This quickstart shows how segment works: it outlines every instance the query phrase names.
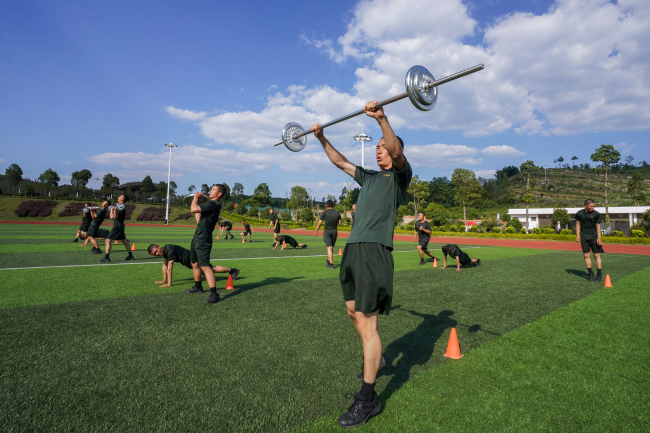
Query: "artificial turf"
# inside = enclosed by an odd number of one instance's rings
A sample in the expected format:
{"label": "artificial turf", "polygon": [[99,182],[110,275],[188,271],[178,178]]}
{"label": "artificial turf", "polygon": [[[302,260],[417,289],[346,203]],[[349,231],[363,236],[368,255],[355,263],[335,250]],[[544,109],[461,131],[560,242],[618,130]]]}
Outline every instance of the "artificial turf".
{"label": "artificial turf", "polygon": [[[63,250],[8,253],[5,248],[23,245],[4,241],[19,240],[30,231],[0,225],[0,385],[0,423],[6,431],[276,431],[337,429],[336,418],[349,404],[344,394],[357,391],[362,347],[344,310],[336,271],[324,269],[325,248],[317,237],[297,236],[311,246],[308,250],[270,251],[271,234],[253,235],[259,242],[215,241],[214,263],[242,269],[233,291],[221,291],[222,303],[204,305],[205,295],[186,295],[181,292],[192,283],[190,270],[176,269],[174,286],[162,289],[151,283],[160,277],[160,261],[136,250],[137,265],[96,266],[97,257],[69,242],[70,227],[44,227],[48,237],[40,245],[60,245]],[[485,265],[460,272],[420,266],[412,243],[395,243],[395,299],[390,316],[379,318],[385,351],[393,360],[378,378],[377,389],[386,409],[363,429],[370,431],[433,431],[441,425],[448,431],[539,431],[554,428],[555,413],[561,413],[563,393],[544,393],[546,383],[587,383],[585,361],[574,353],[587,352],[596,372],[612,359],[591,347],[609,343],[591,328],[617,329],[620,325],[648,319],[640,305],[635,307],[633,317],[621,323],[613,320],[630,303],[646,302],[637,289],[624,290],[628,281],[648,281],[646,257],[606,255],[606,270],[616,283],[616,292],[585,280],[581,254],[505,248],[467,249],[471,256],[480,257]],[[134,228],[126,235],[145,246],[152,242],[189,245],[191,229]],[[629,391],[629,386],[615,389],[616,369],[610,369],[606,386],[594,381],[593,389],[614,392],[604,403],[595,405],[578,391],[570,394],[575,411],[602,410]],[[443,358],[450,327],[456,327],[465,357],[457,362]],[[637,376],[642,361],[629,359],[622,364],[642,383],[647,384],[647,372]],[[583,415],[585,431],[607,431],[611,423],[596,423]],[[593,317],[612,315],[607,324],[593,324]],[[577,326],[571,312],[586,302],[589,307],[578,312]],[[566,347],[552,343],[557,328]],[[45,266],[75,266],[80,263],[91,266],[30,269]],[[584,344],[570,345],[575,334]]]}

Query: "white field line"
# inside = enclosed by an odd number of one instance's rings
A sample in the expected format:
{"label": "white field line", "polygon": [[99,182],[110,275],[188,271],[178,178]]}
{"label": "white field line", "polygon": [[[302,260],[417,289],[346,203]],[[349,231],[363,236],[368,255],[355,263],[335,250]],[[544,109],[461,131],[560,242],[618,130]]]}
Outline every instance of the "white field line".
{"label": "white field line", "polygon": [[[0,271],[15,270],[44,269],[59,268],[93,267],[98,267],[132,265],[163,264],[163,262],[154,262],[146,261],[148,262],[126,263],[94,264],[72,265],[49,266],[29,267],[0,268]],[[234,258],[229,258],[225,259],[221,258],[211,258],[211,260],[229,261],[246,260],[273,259],[305,258],[316,257],[327,257],[327,255],[308,255],[306,256],[297,256],[275,257],[256,257]],[[393,253],[401,253],[408,252],[413,253],[417,250],[411,251],[393,251]],[[482,248],[480,247],[466,247],[469,248]]]}

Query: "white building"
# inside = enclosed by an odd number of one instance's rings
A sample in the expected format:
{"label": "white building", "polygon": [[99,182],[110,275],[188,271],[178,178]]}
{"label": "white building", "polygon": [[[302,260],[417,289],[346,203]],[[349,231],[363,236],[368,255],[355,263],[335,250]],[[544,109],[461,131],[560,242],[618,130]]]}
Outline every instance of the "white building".
{"label": "white building", "polygon": [[[622,207],[609,207],[610,223],[609,231],[618,230],[628,235],[630,226],[642,220],[642,216],[650,207],[650,206],[624,206]],[[529,229],[552,225],[551,219],[554,209],[552,208],[529,208],[528,213]],[[526,208],[509,209],[508,214],[513,218],[518,218],[521,223],[526,227]],[[570,226],[571,229],[575,229],[575,214],[585,207],[577,207],[573,208],[565,208],[572,219]],[[605,230],[605,207],[598,206],[594,209],[601,213],[601,228]]]}

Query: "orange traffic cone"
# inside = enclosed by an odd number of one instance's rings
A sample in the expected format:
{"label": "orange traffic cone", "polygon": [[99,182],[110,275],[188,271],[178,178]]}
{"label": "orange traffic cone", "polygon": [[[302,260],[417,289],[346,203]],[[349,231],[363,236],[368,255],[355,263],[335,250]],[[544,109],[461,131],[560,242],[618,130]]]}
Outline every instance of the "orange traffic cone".
{"label": "orange traffic cone", "polygon": [[433,266],[431,267],[436,268],[438,267],[437,262],[437,260],[434,256],[433,262]]}
{"label": "orange traffic cone", "polygon": [[456,330],[455,328],[451,328],[451,331],[449,340],[447,350],[444,356],[453,359],[459,359],[463,356],[460,351]]}
{"label": "orange traffic cone", "polygon": [[217,235],[216,239],[219,240],[219,235]]}
{"label": "orange traffic cone", "polygon": [[340,248],[339,251],[338,255],[341,256],[342,256],[342,248]]}
{"label": "orange traffic cone", "polygon": [[134,242],[132,245],[131,251],[136,251],[136,246]]}
{"label": "orange traffic cone", "polygon": [[115,240],[115,244],[117,245],[119,243],[118,240]]}
{"label": "orange traffic cone", "polygon": [[611,281],[610,276],[608,275],[606,275],[604,286],[605,287],[613,288]]}
{"label": "orange traffic cone", "polygon": [[234,289],[233,280],[232,281],[232,276],[233,275],[229,274],[226,287],[227,290],[231,290]]}
{"label": "orange traffic cone", "polygon": [[246,242],[244,237],[243,239],[242,237],[242,243],[245,243]]}

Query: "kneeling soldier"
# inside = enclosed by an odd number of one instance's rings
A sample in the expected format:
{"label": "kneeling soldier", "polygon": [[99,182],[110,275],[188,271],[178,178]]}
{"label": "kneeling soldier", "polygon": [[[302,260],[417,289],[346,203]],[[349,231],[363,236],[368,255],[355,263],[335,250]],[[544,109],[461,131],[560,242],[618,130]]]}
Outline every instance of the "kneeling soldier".
{"label": "kneeling soldier", "polygon": [[446,268],[447,257],[448,253],[451,257],[456,259],[457,266],[455,270],[460,271],[462,266],[481,266],[481,262],[480,259],[472,259],[455,244],[448,244],[442,247],[442,251],[444,254],[444,261],[442,270]]}
{"label": "kneeling soldier", "polygon": [[282,244],[281,250],[287,249],[287,243],[294,248],[299,248],[303,249],[307,248],[307,245],[298,243],[293,237],[286,235],[279,235],[273,245],[273,250],[275,250],[278,245]]}

